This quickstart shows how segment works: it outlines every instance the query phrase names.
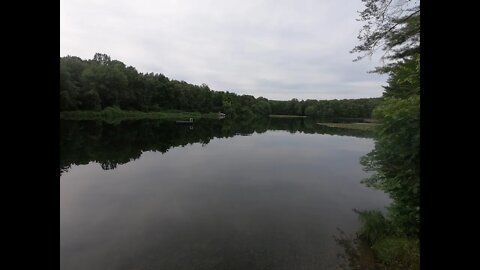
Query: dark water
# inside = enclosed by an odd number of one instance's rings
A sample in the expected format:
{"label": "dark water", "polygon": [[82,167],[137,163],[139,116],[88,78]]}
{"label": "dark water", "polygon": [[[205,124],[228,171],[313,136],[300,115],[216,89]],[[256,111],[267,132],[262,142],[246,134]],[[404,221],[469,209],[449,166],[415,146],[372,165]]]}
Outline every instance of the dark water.
{"label": "dark water", "polygon": [[113,124],[97,121],[65,121],[61,123],[60,205],[61,215],[61,269],[336,269],[337,254],[342,250],[333,239],[337,227],[352,234],[358,227],[357,215],[351,209],[381,209],[389,203],[387,195],[364,186],[359,181],[368,175],[362,171],[359,158],[373,148],[373,141],[368,133],[321,127],[307,119],[266,119],[242,121],[222,120],[200,120],[191,126],[176,124],[170,121],[125,121]]}

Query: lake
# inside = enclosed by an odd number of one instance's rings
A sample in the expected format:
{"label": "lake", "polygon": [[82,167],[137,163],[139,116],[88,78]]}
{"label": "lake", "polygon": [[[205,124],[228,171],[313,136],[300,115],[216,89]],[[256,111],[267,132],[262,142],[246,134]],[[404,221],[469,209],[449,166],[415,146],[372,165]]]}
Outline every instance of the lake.
{"label": "lake", "polygon": [[337,254],[342,251],[333,238],[339,228],[348,233],[354,233],[359,227],[358,216],[352,209],[384,211],[390,200],[383,192],[371,189],[359,182],[368,175],[359,163],[359,158],[373,149],[374,142],[369,132],[323,127],[311,119],[265,119],[233,120],[226,119],[217,120],[201,119],[190,125],[182,125],[168,120],[144,120],[113,122],[91,121],[61,121],[60,160],[60,265],[62,269],[308,269],[336,269]]}

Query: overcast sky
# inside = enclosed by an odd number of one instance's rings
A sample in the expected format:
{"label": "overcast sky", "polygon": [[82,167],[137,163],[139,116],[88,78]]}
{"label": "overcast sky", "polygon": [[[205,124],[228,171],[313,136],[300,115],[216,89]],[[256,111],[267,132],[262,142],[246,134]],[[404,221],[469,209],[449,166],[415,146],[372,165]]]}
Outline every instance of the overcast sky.
{"label": "overcast sky", "polygon": [[380,64],[377,57],[356,62],[351,61],[356,57],[348,52],[358,43],[356,38],[363,22],[357,22],[358,12],[363,9],[361,0],[140,0],[133,1],[112,0],[61,0],[60,56],[72,55],[91,60],[96,52],[105,53],[129,66],[134,66],[140,72],[161,73],[170,78],[196,84],[207,83],[211,89],[265,97],[270,99],[287,100],[294,98],[300,99],[337,99],[381,96],[387,76],[366,73]]}

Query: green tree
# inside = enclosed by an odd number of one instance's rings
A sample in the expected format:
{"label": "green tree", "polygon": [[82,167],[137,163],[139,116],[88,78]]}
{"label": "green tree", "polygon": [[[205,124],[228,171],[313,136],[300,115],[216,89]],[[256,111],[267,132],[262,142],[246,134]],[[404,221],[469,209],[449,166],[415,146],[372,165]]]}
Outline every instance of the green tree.
{"label": "green tree", "polygon": [[382,58],[392,60],[402,59],[420,53],[420,9],[419,2],[415,1],[393,0],[362,0],[365,4],[365,9],[361,11],[359,20],[365,23],[358,36],[360,44],[354,47],[351,52],[361,54],[355,61],[359,60],[366,56],[370,56],[379,49],[384,51]]}
{"label": "green tree", "polygon": [[108,65],[111,61],[111,60],[110,56],[106,55],[107,54],[96,53],[93,58],[93,61],[101,65]]}
{"label": "green tree", "polygon": [[101,100],[99,95],[96,91],[92,90],[85,92],[80,98],[83,110],[92,110],[97,111],[101,109]]}
{"label": "green tree", "polygon": [[305,110],[305,115],[308,116],[314,116],[316,111],[316,106],[314,105],[310,105],[306,107]]}
{"label": "green tree", "polygon": [[256,103],[253,108],[254,113],[258,115],[268,116],[271,112],[271,108],[270,105],[266,99],[259,97],[261,98],[258,98]]}
{"label": "green tree", "polygon": [[60,109],[61,111],[74,110],[76,107],[76,101],[71,97],[69,92],[67,91],[61,91],[60,94]]}
{"label": "green tree", "polygon": [[81,78],[82,85],[86,91],[93,91],[97,92],[100,98],[102,108],[119,105],[119,96],[126,91],[128,84],[127,77],[117,66],[113,65],[109,66],[110,61],[104,59],[108,56],[104,56],[99,60],[95,60],[93,65],[89,65],[83,72]]}
{"label": "green tree", "polygon": [[[148,73],[139,73],[134,67],[126,66],[123,62],[116,60],[105,54],[98,53],[90,60],[83,60],[74,56],[60,57],[60,105],[61,111],[81,110],[100,110],[109,107],[117,107],[123,110],[153,111],[172,110],[194,111],[204,113],[221,111],[231,116],[265,116],[270,114],[305,115],[306,108],[313,105],[308,112],[310,116],[324,115],[334,117],[369,117],[373,108],[371,99],[330,101],[302,100],[293,99],[288,101],[269,100],[262,97],[256,98],[250,95],[238,95],[234,93],[219,91],[213,91],[207,84],[195,85],[182,81],[171,80],[162,74]],[[318,105],[323,103],[327,108]],[[319,109],[312,112],[312,108]]]}
{"label": "green tree", "polygon": [[226,96],[224,96],[223,99],[222,104],[224,113],[228,115],[230,115],[234,114],[233,106],[232,105],[232,101]]}
{"label": "green tree", "polygon": [[[393,202],[388,208],[387,219],[383,219],[383,214],[377,212],[373,215],[363,215],[361,235],[366,238],[376,257],[386,269],[418,269],[418,242],[420,219],[420,152],[420,49],[420,9],[418,2],[387,0],[363,0],[366,8],[360,14],[360,20],[366,22],[358,37],[360,42],[351,52],[362,54],[355,61],[372,54],[378,49],[385,51],[382,58],[388,61],[386,65],[377,68],[372,72],[387,73],[389,77],[383,94],[384,100],[373,110],[373,115],[380,123],[376,131],[375,148],[360,160],[365,170],[375,172],[363,182],[367,185],[384,191],[389,194]],[[375,232],[382,232],[379,238],[365,237],[370,235],[380,235]],[[372,222],[374,220],[383,222]]]}
{"label": "green tree", "polygon": [[393,200],[389,214],[400,231],[410,236],[417,234],[419,230],[419,187],[420,183],[419,154],[420,131],[419,127],[420,95],[420,82],[419,78],[420,68],[419,40],[420,30],[420,7],[415,3],[386,0],[362,0],[366,7],[360,14],[360,20],[366,22],[358,37],[361,43],[351,51],[365,54],[356,59],[359,59],[366,55],[370,55],[380,47],[385,53],[383,57],[391,61],[387,65],[378,68],[373,72],[386,73],[390,74],[384,93],[385,101],[374,110],[374,115],[381,123],[378,129],[374,150],[363,158],[362,163],[366,169],[376,172],[365,182],[369,185],[383,190],[390,194]]}
{"label": "green tree", "polygon": [[380,106],[375,109],[374,114],[375,118],[379,119],[382,123],[377,130],[377,137],[374,150],[362,158],[361,162],[365,169],[376,172],[371,177],[366,179],[365,183],[370,186],[386,191],[394,201],[390,209],[390,216],[400,231],[410,236],[414,236],[418,233],[419,227],[419,202],[420,180],[420,157],[419,153],[420,141],[420,134],[419,130],[420,114],[419,107],[420,99],[417,94],[405,99],[393,98],[386,99]]}
{"label": "green tree", "polygon": [[383,72],[388,72],[390,76],[387,82],[388,84],[385,88],[384,97],[407,98],[413,95],[420,95],[420,55],[415,53],[410,59],[406,59],[402,61],[397,63],[394,67],[385,68]]}

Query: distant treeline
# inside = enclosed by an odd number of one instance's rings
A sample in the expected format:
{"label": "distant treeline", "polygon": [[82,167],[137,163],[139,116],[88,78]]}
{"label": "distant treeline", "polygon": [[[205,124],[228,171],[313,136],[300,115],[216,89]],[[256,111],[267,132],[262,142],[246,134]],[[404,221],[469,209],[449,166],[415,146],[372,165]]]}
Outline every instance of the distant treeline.
{"label": "distant treeline", "polygon": [[271,100],[261,97],[256,98],[250,95],[239,95],[226,91],[212,91],[207,84],[197,85],[190,84],[184,81],[171,80],[162,74],[146,73],[139,73],[133,66],[128,66],[117,60],[112,60],[108,55],[98,53],[90,60],[84,60],[75,56],[60,57],[60,111],[99,111],[109,107],[115,107],[128,111],[140,111],[144,112],[177,110],[182,111],[207,113],[212,112],[222,112],[230,116],[245,116],[279,114],[286,115],[302,115],[320,117],[347,117],[370,118],[372,111],[380,102],[381,98],[346,99],[340,100],[300,100],[281,101]]}

